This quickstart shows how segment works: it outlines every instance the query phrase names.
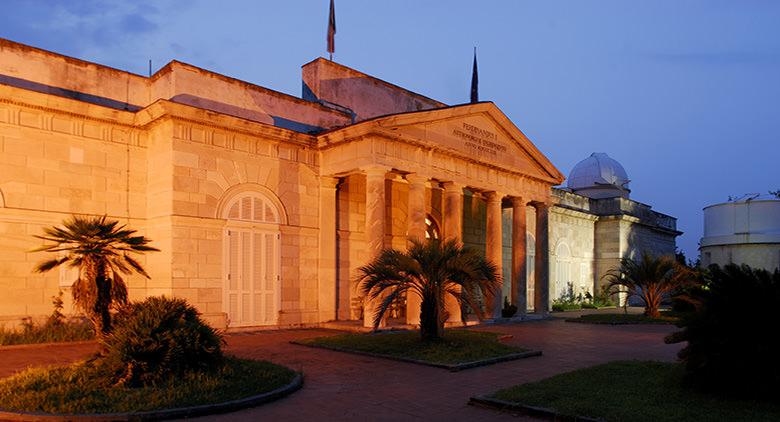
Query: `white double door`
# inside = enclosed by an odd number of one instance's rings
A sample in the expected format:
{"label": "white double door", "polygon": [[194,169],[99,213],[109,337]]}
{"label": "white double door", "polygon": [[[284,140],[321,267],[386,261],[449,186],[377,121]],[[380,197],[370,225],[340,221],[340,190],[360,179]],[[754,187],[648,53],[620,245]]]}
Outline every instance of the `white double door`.
{"label": "white double door", "polygon": [[278,231],[249,228],[232,228],[226,231],[226,266],[224,308],[227,314],[230,327],[245,326],[272,325],[277,324],[280,298],[280,235]]}

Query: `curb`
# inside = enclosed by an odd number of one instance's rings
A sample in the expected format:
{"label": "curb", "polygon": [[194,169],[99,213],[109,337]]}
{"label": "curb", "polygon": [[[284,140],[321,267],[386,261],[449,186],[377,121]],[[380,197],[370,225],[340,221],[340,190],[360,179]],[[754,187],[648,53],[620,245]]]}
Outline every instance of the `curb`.
{"label": "curb", "polygon": [[581,320],[578,318],[569,318],[564,320],[566,322],[583,324],[600,325],[663,325],[676,325],[676,322],[671,321],[667,322],[640,322],[618,321],[593,321]]}
{"label": "curb", "polygon": [[453,372],[509,361],[538,356],[542,356],[542,351],[538,351],[532,350],[475,361],[456,364],[448,364],[432,362],[383,354],[354,350],[331,346],[306,344],[298,341],[292,340],[290,344],[319,349],[328,350],[365,356],[398,361],[446,369]]}
{"label": "curb", "polygon": [[67,341],[59,342],[37,343],[29,343],[10,345],[0,345],[0,351],[11,350],[22,350],[26,349],[39,348],[61,346],[71,346],[89,344],[97,344],[97,340],[82,340],[80,341]]}
{"label": "curb", "polygon": [[147,421],[180,418],[185,418],[231,412],[252,407],[279,399],[289,395],[303,387],[303,373],[298,373],[290,383],[275,390],[257,395],[225,402],[187,407],[128,413],[84,414],[58,414],[31,412],[16,412],[0,409],[0,420],[17,421],[62,421],[85,422],[122,421]]}
{"label": "curb", "polygon": [[525,405],[520,403],[506,401],[486,396],[476,396],[470,398],[468,404],[474,406],[483,407],[504,412],[518,412],[530,416],[556,421],[587,422],[602,422],[605,420],[582,416],[573,416],[561,414],[552,409],[541,407]]}

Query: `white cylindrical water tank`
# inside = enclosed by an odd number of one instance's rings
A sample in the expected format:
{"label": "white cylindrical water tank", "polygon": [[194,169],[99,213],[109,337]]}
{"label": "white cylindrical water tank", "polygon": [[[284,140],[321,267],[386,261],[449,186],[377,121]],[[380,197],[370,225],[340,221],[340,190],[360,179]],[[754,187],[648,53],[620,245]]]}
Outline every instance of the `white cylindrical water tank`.
{"label": "white cylindrical water tank", "polygon": [[736,200],[704,207],[704,235],[701,241],[702,265],[714,264],[724,265],[729,263],[746,264],[771,270],[780,266],[780,198],[773,195],[764,196],[752,195]]}

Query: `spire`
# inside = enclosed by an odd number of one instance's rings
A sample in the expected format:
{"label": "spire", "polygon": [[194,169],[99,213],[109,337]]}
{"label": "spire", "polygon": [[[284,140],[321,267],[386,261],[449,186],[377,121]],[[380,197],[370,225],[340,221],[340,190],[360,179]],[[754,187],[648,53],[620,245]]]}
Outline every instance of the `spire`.
{"label": "spire", "polygon": [[332,61],[335,48],[335,38],[336,28],[335,13],[334,0],[330,0],[330,6],[328,26],[327,35],[327,50],[330,56],[330,60]]}
{"label": "spire", "polygon": [[473,64],[471,85],[470,102],[473,103],[479,102],[478,87],[478,72],[476,51],[476,47],[474,47],[474,53]]}

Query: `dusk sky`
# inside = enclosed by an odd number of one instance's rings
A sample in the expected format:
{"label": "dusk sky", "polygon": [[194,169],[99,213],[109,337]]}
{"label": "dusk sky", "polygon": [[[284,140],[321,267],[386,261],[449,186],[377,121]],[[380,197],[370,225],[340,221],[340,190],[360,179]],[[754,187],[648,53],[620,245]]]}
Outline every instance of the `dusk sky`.
{"label": "dusk sky", "polygon": [[[451,105],[468,102],[473,46],[478,46],[480,99],[494,101],[564,174],[592,152],[605,152],[623,164],[631,180],[632,198],[678,218],[678,228],[685,232],[677,244],[693,259],[702,233],[702,207],[747,193],[780,190],[780,1],[662,1],[418,1],[336,0],[336,61]],[[130,2],[5,0],[0,18],[0,37],[145,75],[151,58],[155,69],[174,59],[300,97],[300,65],[325,54],[328,0],[244,1],[136,1]]]}

